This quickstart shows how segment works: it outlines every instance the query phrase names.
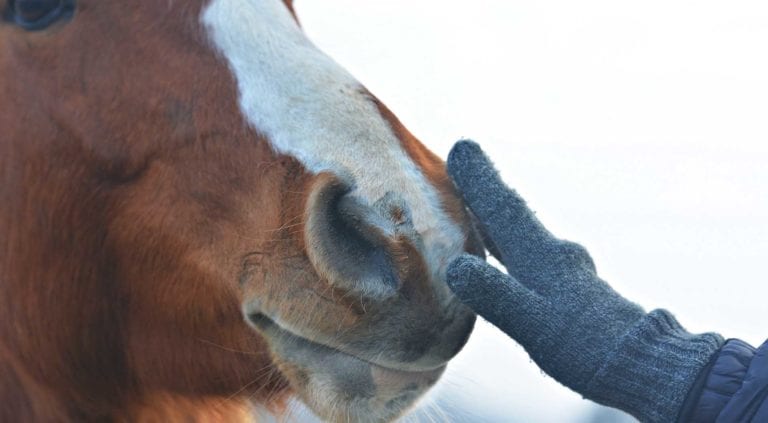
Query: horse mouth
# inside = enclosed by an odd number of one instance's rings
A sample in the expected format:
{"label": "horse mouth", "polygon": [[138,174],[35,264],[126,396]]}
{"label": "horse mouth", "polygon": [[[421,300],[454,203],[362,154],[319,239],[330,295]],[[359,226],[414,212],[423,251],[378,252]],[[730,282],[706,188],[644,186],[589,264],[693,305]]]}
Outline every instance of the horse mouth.
{"label": "horse mouth", "polygon": [[289,381],[299,397],[316,413],[325,420],[335,422],[340,421],[379,422],[392,421],[403,414],[430,388],[437,382],[445,369],[445,364],[435,368],[422,370],[405,370],[367,360],[335,348],[312,341],[281,326],[272,319],[261,313],[247,315],[248,323],[262,335],[269,345],[274,364]]}

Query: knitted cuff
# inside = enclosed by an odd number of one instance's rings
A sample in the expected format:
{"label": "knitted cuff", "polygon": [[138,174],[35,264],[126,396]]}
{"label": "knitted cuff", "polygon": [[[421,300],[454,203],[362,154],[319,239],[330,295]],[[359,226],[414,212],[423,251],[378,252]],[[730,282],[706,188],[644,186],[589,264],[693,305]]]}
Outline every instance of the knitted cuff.
{"label": "knitted cuff", "polygon": [[626,411],[643,422],[672,422],[676,420],[682,404],[700,372],[725,341],[719,334],[711,333],[694,335],[687,332],[667,310],[654,310],[646,315],[622,337],[603,365],[586,387],[585,397],[600,403]]}

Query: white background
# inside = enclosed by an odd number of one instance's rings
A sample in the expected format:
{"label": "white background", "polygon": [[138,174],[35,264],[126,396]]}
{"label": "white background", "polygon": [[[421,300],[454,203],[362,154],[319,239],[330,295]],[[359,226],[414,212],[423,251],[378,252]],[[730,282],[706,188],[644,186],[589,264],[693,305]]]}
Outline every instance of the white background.
{"label": "white background", "polygon": [[[511,186],[515,186],[554,234],[583,243],[593,255],[600,274],[624,295],[648,308],[670,308],[690,331],[715,331],[759,345],[768,334],[768,194],[768,5],[765,1],[653,0],[558,1],[444,0],[296,0],[296,10],[308,35],[385,102],[428,147],[445,158],[454,140],[469,136],[482,144]],[[428,402],[410,421],[487,421],[564,422],[615,421],[616,417],[597,417],[600,411],[539,372],[520,347],[483,322]]]}

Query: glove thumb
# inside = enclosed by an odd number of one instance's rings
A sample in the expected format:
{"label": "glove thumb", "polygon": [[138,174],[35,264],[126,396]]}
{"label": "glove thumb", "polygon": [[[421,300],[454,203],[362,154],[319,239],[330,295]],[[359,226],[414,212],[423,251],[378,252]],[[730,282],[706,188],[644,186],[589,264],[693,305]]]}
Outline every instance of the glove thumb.
{"label": "glove thumb", "polygon": [[476,257],[464,254],[453,261],[449,266],[447,272],[447,281],[450,288],[459,299],[478,314],[522,344],[525,340],[520,338],[531,333],[545,321],[548,314],[548,305],[546,300],[520,283],[515,279]]}

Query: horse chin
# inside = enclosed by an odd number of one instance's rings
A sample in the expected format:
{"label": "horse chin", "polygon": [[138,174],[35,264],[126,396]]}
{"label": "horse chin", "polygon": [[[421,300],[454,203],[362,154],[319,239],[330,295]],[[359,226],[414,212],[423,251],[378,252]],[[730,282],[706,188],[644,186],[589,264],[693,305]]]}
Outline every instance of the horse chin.
{"label": "horse chin", "polygon": [[445,365],[422,371],[401,370],[377,364],[312,341],[284,329],[269,318],[260,316],[249,316],[249,321],[268,343],[274,364],[289,381],[300,399],[324,420],[334,422],[389,422],[402,415],[430,388],[434,385],[445,370]]}

